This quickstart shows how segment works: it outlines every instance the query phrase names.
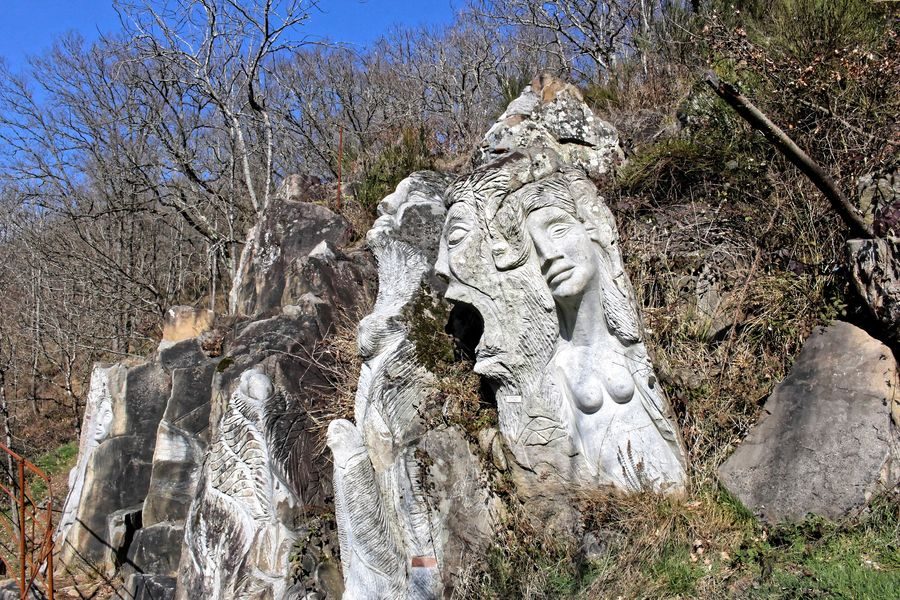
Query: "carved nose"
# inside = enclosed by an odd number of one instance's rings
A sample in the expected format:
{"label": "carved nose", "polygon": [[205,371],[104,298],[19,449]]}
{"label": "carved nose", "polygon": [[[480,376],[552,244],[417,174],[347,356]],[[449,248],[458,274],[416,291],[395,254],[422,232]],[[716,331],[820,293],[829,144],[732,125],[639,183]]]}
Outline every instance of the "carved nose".
{"label": "carved nose", "polygon": [[471,298],[466,286],[450,280],[448,286],[444,294],[444,298],[449,301],[456,302],[463,302],[471,304]]}
{"label": "carved nose", "polygon": [[439,251],[434,268],[435,274],[446,283],[449,283],[450,279],[449,264],[446,250],[442,243]]}
{"label": "carved nose", "polygon": [[546,275],[549,271],[555,261],[562,257],[562,253],[551,247],[546,253],[543,257],[541,263],[541,268],[542,274]]}
{"label": "carved nose", "polygon": [[562,256],[562,254],[553,242],[544,235],[534,235],[533,240],[534,246],[540,261],[542,271],[545,273],[553,261]]}

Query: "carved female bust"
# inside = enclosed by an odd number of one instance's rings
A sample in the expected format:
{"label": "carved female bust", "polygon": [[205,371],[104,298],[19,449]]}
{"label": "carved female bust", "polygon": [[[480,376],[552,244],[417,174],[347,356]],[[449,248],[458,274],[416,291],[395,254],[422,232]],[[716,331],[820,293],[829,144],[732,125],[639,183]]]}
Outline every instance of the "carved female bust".
{"label": "carved female bust", "polygon": [[638,327],[637,312],[619,254],[613,217],[583,172],[563,166],[554,151],[541,147],[512,151],[455,183],[448,192],[449,209],[436,270],[448,280],[447,299],[471,304],[482,314],[485,332],[476,350],[475,370],[498,384],[498,411],[501,431],[520,464],[580,485],[610,484],[625,489],[669,489],[682,487],[685,477],[683,454],[675,429],[668,419]]}
{"label": "carved female bust", "polygon": [[604,289],[613,284],[607,264],[600,260],[600,243],[596,226],[579,218],[575,205],[566,198],[553,195],[553,191],[537,184],[537,188],[524,195],[524,229],[530,239],[543,276],[556,305],[560,336],[555,358],[562,381],[575,406],[583,413],[594,414],[608,401],[623,403],[631,401],[635,392],[633,375],[628,368],[626,353],[628,343],[634,343],[633,335],[611,330],[605,311],[608,305],[622,300],[608,289],[604,299]]}
{"label": "carved female bust", "polygon": [[580,171],[559,167],[547,169],[504,197],[488,220],[495,261],[501,270],[525,269],[531,261],[553,301],[559,334],[544,372],[543,396],[557,405],[559,418],[567,427],[581,458],[580,462],[593,480],[629,489],[682,487],[685,476],[682,452],[675,429],[667,417],[639,329],[637,312],[618,249],[613,217],[597,195],[595,186]]}

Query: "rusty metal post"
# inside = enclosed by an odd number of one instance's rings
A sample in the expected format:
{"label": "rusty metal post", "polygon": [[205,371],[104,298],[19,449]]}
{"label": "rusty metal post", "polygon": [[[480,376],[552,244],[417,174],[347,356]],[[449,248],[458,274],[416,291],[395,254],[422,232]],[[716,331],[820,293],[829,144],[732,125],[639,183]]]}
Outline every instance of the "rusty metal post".
{"label": "rusty metal post", "polygon": [[47,573],[45,581],[47,586],[48,600],[54,600],[54,581],[53,558],[55,540],[53,536],[53,519],[52,515],[53,499],[52,488],[49,476],[47,481],[48,491],[48,507],[47,516],[48,520],[47,529],[49,533],[49,548],[47,552]]}
{"label": "rusty metal post", "polygon": [[20,585],[20,596],[21,600],[26,600],[27,590],[26,540],[25,521],[25,465],[21,458],[18,462],[19,507],[19,543],[20,565],[21,578]]}

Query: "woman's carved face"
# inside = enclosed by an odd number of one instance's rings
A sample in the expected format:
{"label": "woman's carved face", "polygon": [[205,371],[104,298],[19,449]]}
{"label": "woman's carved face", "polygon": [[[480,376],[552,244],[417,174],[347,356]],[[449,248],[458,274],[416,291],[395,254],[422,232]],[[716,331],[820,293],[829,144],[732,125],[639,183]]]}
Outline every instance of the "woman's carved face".
{"label": "woman's carved face", "polygon": [[563,209],[555,207],[544,207],[529,213],[526,219],[526,228],[536,250],[542,273],[554,299],[558,302],[566,302],[580,297],[598,276],[598,268],[591,239],[583,224]]}

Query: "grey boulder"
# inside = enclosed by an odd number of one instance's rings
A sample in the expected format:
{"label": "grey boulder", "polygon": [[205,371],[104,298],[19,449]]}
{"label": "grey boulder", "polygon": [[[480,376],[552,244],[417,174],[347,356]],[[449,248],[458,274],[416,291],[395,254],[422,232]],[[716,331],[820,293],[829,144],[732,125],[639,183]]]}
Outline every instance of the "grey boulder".
{"label": "grey boulder", "polygon": [[855,326],[842,322],[833,322],[827,328],[817,328],[806,342],[791,372],[776,388],[765,404],[763,415],[740,446],[719,469],[720,482],[741,502],[766,522],[800,521],[809,513],[835,519],[863,506],[877,493],[897,484],[899,475],[898,432],[891,416],[898,381],[897,366],[890,349]]}

